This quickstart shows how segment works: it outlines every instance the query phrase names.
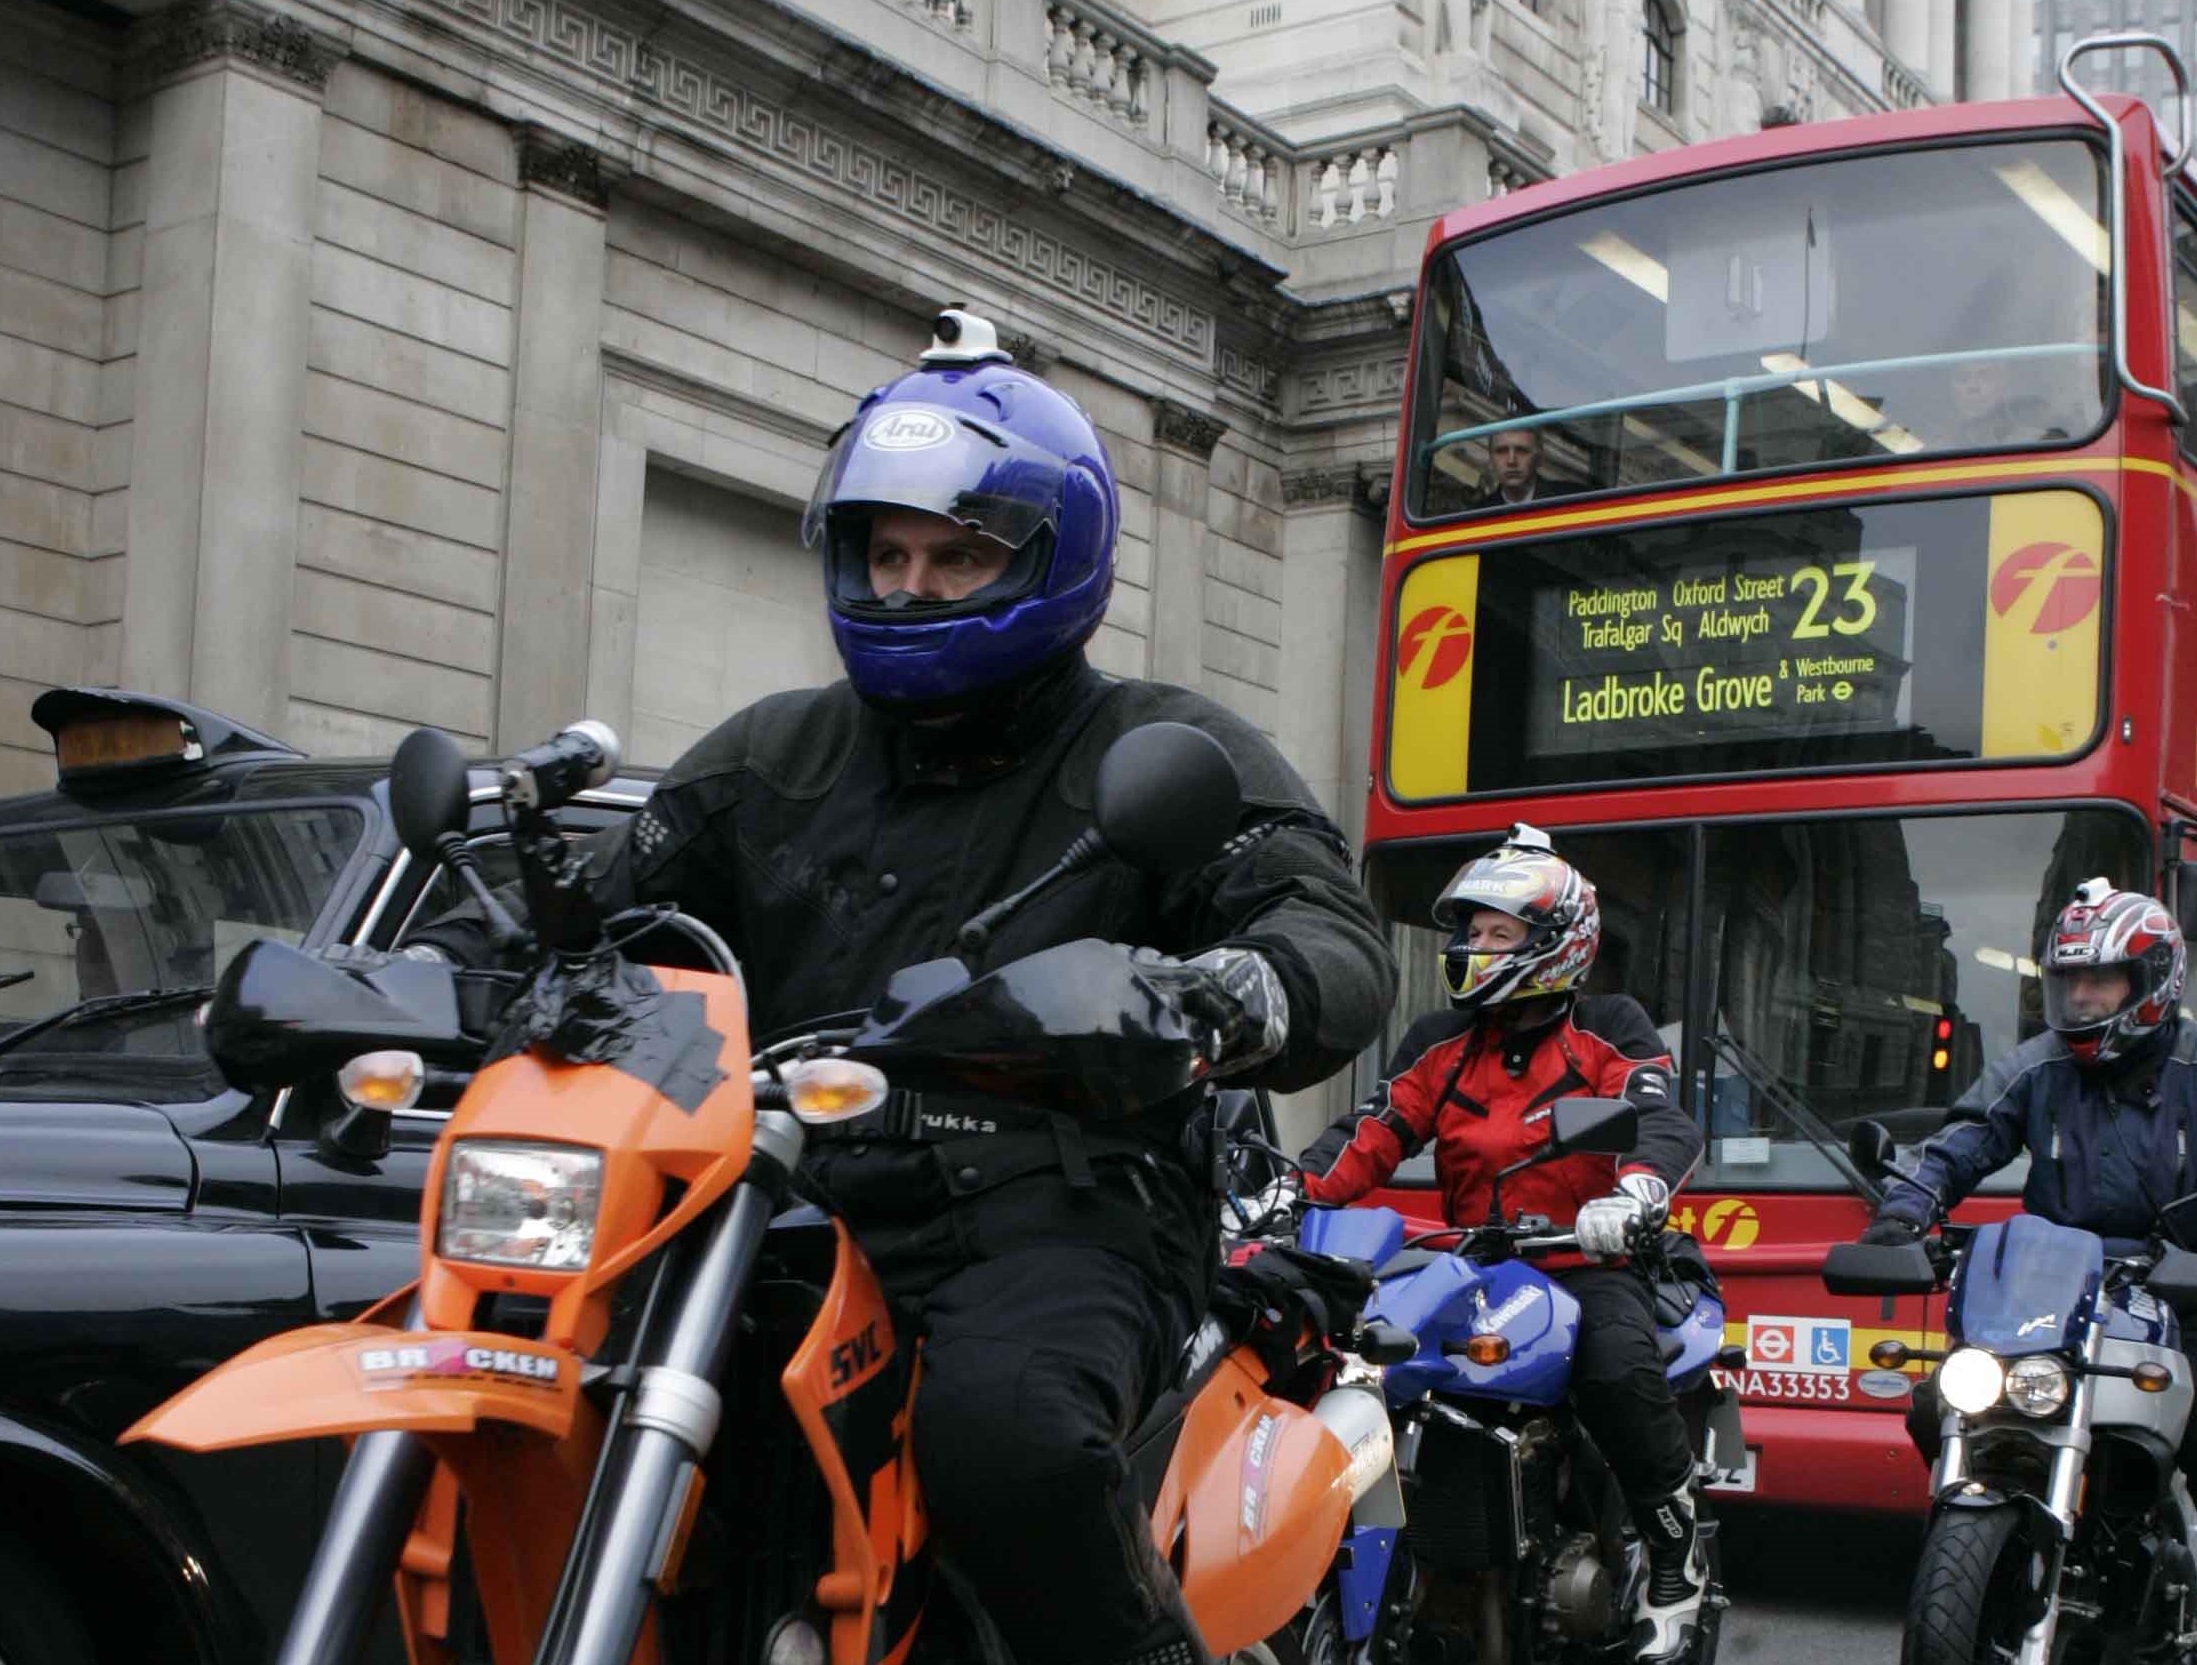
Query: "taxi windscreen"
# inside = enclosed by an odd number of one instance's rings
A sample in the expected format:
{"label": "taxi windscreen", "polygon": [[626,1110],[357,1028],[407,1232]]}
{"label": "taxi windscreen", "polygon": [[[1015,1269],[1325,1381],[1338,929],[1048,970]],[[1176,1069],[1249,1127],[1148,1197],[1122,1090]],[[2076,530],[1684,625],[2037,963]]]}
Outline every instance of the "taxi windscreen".
{"label": "taxi windscreen", "polygon": [[[262,810],[151,814],[66,825],[0,829],[0,983],[0,1046],[13,1029],[80,1001],[121,994],[210,985],[243,944],[266,935],[296,944],[310,931],[363,834],[363,817],[351,807],[313,805]],[[189,1005],[52,1028],[4,1057],[14,1061],[55,1054],[172,1058],[201,1056]]]}
{"label": "taxi windscreen", "polygon": [[1404,576],[1394,616],[1388,779],[1397,798],[1417,800],[1664,777],[2067,757],[2088,748],[2097,730],[2107,569],[2103,513],[2087,493],[2044,490],[1779,512],[1516,545],[1424,559]]}
{"label": "taxi windscreen", "polygon": [[[2100,158],[2086,143],[2068,139],[1967,145],[1821,161],[1667,187],[1490,233],[1432,256],[1419,323],[1417,397],[1404,493],[1409,514],[1421,520],[1599,489],[1798,466],[1897,460],[1917,454],[2068,443],[2087,437],[2104,421],[2107,242],[2101,219]],[[1506,473],[1497,442],[1508,433],[1520,455]]]}

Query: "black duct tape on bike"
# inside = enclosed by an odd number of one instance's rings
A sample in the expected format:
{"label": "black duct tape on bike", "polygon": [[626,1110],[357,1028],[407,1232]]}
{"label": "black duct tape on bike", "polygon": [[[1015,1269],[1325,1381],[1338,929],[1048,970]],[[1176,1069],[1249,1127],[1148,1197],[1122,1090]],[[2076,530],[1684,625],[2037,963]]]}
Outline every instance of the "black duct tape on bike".
{"label": "black duct tape on bike", "polygon": [[652,972],[611,951],[572,960],[551,958],[505,1012],[503,1026],[484,1064],[533,1048],[569,1064],[607,1064],[647,1084],[688,1113],[693,1114],[725,1078],[720,1062],[725,1038],[708,1023],[705,997],[692,991],[666,991]]}

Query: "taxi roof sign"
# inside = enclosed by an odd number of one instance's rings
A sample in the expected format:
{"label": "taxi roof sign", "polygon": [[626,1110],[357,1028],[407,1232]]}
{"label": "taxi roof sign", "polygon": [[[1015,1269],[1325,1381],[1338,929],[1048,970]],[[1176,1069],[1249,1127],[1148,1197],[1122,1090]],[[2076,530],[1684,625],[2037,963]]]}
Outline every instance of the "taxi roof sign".
{"label": "taxi roof sign", "polygon": [[224,717],[182,702],[111,688],[66,687],[49,690],[32,702],[32,720],[53,736],[59,773],[64,783],[125,772],[132,775],[164,767],[188,767],[222,757],[254,754],[302,757],[296,749]]}

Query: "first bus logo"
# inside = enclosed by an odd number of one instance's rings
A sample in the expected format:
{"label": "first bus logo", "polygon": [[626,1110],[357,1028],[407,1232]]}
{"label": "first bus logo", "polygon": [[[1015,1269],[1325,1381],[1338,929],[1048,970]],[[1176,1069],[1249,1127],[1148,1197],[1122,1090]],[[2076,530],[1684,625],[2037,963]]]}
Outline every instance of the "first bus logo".
{"label": "first bus logo", "polygon": [[1452,681],[1466,666],[1470,657],[1473,635],[1471,623],[1462,612],[1446,604],[1435,604],[1420,611],[1404,625],[1398,639],[1397,673],[1399,681],[1412,678],[1422,691],[1432,691]]}
{"label": "first bus logo", "polygon": [[2062,542],[2042,541],[2028,544],[2011,553],[1990,578],[1990,603],[1995,614],[2005,618],[2033,589],[2039,595],[2028,631],[2038,635],[2057,634],[2085,621],[2098,606],[2102,588],[2100,564],[2090,552]]}

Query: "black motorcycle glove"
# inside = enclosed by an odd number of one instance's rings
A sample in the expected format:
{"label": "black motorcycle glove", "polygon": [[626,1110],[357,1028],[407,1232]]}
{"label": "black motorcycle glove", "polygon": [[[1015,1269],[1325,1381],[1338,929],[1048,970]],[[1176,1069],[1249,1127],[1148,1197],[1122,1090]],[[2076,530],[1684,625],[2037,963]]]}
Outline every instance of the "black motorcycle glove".
{"label": "black motorcycle glove", "polygon": [[1142,947],[1128,951],[1146,976],[1166,990],[1187,1020],[1208,1032],[1205,1050],[1214,1077],[1250,1070],[1278,1055],[1286,1044],[1288,1029],[1287,996],[1276,973],[1262,956],[1249,949],[1224,946],[1183,961]]}
{"label": "black motorcycle glove", "polygon": [[1862,1245],[1881,1246],[1901,1246],[1919,1241],[1924,1236],[1924,1227],[1918,1222],[1896,1215],[1880,1215],[1863,1231],[1858,1240]]}

